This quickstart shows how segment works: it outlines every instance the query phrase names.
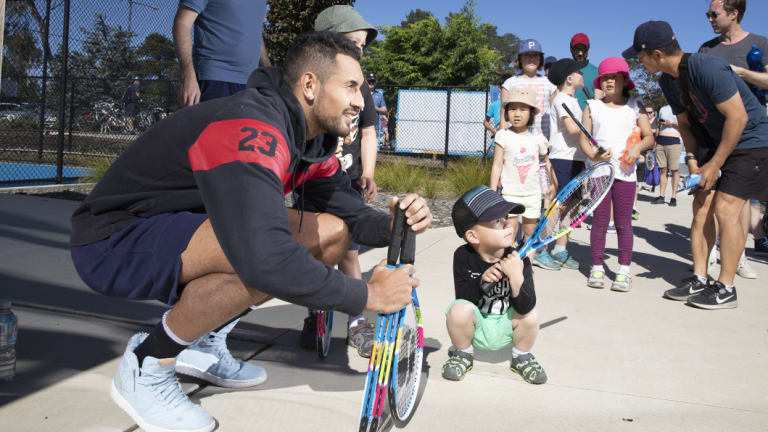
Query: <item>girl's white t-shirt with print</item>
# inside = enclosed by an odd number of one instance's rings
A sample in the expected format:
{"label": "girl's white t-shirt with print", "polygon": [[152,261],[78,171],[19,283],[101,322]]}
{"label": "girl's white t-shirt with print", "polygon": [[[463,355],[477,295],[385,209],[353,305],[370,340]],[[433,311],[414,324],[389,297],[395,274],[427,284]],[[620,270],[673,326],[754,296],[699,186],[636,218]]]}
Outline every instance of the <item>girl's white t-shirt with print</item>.
{"label": "girl's white t-shirt with print", "polygon": [[580,122],[582,114],[582,112],[577,99],[560,91],[554,98],[550,114],[550,120],[551,128],[549,141],[551,148],[549,156],[550,160],[554,159],[585,162],[588,159],[581,149],[579,142],[582,134],[569,134],[565,128],[563,117],[571,118],[562,105],[566,104]]}
{"label": "girl's white t-shirt with print", "polygon": [[539,194],[541,193],[539,174],[539,157],[548,154],[548,142],[543,135],[530,133],[518,134],[508,129],[498,131],[495,137],[496,145],[503,149],[503,164],[501,174],[501,183],[504,195],[516,195],[521,196]]}
{"label": "girl's white t-shirt with print", "polygon": [[592,135],[601,147],[612,152],[611,163],[615,169],[616,179],[626,181],[637,181],[636,164],[628,167],[622,164],[620,159],[626,150],[627,144],[634,128],[638,127],[637,122],[640,115],[640,103],[638,98],[630,98],[624,106],[616,108],[609,107],[600,100],[588,100],[592,123]]}
{"label": "girl's white t-shirt with print", "polygon": [[[541,111],[534,117],[534,123],[531,128],[534,134],[542,134],[542,119],[544,115],[549,116],[550,100],[551,96],[558,89],[544,76],[537,76],[532,78],[522,75],[518,75],[508,78],[503,84],[503,88],[509,91],[513,88],[517,88],[526,89],[533,92],[536,96],[536,102],[537,108]],[[502,109],[502,115],[505,115]]]}

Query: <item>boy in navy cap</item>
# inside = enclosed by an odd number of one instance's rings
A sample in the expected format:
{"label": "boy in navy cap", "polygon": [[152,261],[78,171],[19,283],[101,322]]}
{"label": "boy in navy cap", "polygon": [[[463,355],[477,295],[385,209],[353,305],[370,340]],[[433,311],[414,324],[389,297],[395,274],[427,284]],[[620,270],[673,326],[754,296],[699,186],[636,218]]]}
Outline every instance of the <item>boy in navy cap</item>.
{"label": "boy in navy cap", "polygon": [[[527,382],[534,384],[546,383],[546,374],[530,351],[538,335],[539,321],[530,260],[526,256],[522,261],[513,247],[515,231],[507,221],[508,214],[522,214],[526,206],[504,200],[500,194],[485,186],[477,186],[464,194],[455,204],[452,211],[453,223],[457,234],[467,242],[455,251],[453,268],[456,299],[446,310],[447,327],[453,346],[449,351],[449,358],[443,367],[443,378],[459,382],[472,369],[474,348],[493,350],[502,349],[512,344],[510,369],[520,375]],[[493,283],[484,289],[483,285],[488,282]]]}
{"label": "boy in navy cap", "polygon": [[[694,216],[691,231],[691,243],[695,274],[685,279],[676,288],[665,291],[665,297],[673,300],[686,301],[691,305],[707,309],[736,308],[737,302],[734,278],[745,240],[738,216],[747,198],[768,199],[768,118],[765,111],[743,80],[739,78],[724,60],[707,54],[686,54],[682,52],[670,25],[663,21],[649,21],[639,26],[635,32],[633,45],[622,53],[625,58],[637,57],[649,73],[663,72],[659,84],[678,121],[686,152],[685,160],[691,173],[701,175],[700,189],[695,195],[693,206]],[[713,282],[707,280],[707,257],[715,242],[714,215],[717,219],[721,234],[721,270],[718,279]]]}

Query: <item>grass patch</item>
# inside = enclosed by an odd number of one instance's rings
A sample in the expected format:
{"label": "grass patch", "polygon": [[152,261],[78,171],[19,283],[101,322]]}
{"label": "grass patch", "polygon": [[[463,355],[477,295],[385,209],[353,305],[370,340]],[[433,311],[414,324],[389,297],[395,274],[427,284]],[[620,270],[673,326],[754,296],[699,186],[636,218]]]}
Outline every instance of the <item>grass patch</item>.
{"label": "grass patch", "polygon": [[450,186],[450,191],[454,193],[457,197],[473,187],[480,185],[489,184],[492,164],[479,157],[470,157],[451,163],[445,173],[445,177]]}
{"label": "grass patch", "polygon": [[375,178],[378,188],[397,194],[412,192],[416,192],[429,199],[441,198],[454,199],[475,186],[489,183],[491,164],[482,160],[482,158],[466,158],[454,162],[450,162],[448,168],[438,168],[409,164],[402,161],[388,162],[381,162],[376,165]]}
{"label": "grass patch", "polygon": [[89,165],[90,170],[91,168],[92,175],[85,178],[84,180],[91,182],[98,182],[103,176],[112,164],[117,158],[93,158],[92,162]]}

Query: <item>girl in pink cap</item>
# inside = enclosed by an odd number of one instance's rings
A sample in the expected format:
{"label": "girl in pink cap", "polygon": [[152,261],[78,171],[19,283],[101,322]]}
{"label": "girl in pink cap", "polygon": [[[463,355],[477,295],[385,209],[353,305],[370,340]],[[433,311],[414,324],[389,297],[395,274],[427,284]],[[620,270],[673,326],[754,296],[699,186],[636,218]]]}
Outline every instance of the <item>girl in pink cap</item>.
{"label": "girl in pink cap", "polygon": [[599,76],[594,81],[595,88],[603,90],[604,96],[601,100],[589,100],[583,114],[583,125],[590,131],[601,147],[607,149],[606,153],[600,154],[583,135],[580,144],[582,149],[593,162],[610,161],[615,170],[616,176],[610,192],[594,212],[590,237],[592,258],[592,266],[587,285],[594,288],[603,288],[605,272],[603,263],[606,235],[612,208],[618,239],[619,261],[620,267],[611,287],[613,291],[628,292],[631,288],[631,278],[630,267],[633,244],[632,213],[636,183],[636,164],[641,152],[652,147],[654,142],[649,120],[642,107],[639,98],[629,98],[629,91],[635,87],[630,77],[628,64],[622,59],[617,57],[609,57],[599,64]]}

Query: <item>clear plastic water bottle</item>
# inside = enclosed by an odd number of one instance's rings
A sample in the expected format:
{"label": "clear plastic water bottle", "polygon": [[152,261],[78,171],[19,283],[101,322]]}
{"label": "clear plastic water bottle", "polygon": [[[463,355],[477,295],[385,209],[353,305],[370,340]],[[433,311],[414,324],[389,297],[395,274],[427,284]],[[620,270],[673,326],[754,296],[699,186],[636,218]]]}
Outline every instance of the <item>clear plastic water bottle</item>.
{"label": "clear plastic water bottle", "polygon": [[16,352],[15,348],[17,336],[17,325],[18,323],[16,315],[11,311],[11,300],[0,299],[0,381],[9,381],[14,378],[16,370]]}

